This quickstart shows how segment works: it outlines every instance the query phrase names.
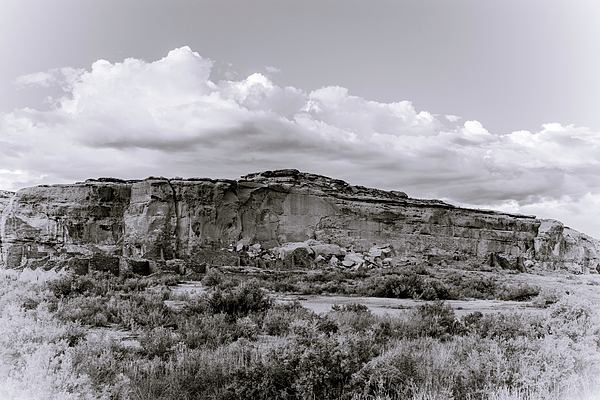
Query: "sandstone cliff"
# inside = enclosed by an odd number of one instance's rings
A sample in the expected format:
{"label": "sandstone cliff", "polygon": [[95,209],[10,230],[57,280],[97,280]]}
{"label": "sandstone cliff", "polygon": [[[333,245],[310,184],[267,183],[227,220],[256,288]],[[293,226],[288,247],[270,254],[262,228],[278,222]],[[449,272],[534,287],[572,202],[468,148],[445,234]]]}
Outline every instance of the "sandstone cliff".
{"label": "sandstone cliff", "polygon": [[439,201],[412,199],[402,192],[391,192],[350,185],[343,181],[292,170],[279,170],[247,175],[238,180],[148,178],[140,181],[125,181],[107,178],[68,185],[38,186],[0,195],[0,227],[1,263],[4,268],[69,267],[83,272],[91,268],[118,271],[125,268],[144,273],[157,268],[190,268],[205,262],[222,265],[251,264],[262,266],[311,266],[318,262],[350,266],[363,263],[382,266],[412,260],[440,263],[464,262],[520,269],[534,265],[552,269],[567,268],[576,272],[594,271],[600,260],[600,243],[594,239],[565,227],[558,221],[539,220],[534,217],[456,207]]}
{"label": "sandstone cliff", "polygon": [[5,207],[9,204],[10,200],[14,195],[16,193],[8,191],[0,190],[0,215]]}

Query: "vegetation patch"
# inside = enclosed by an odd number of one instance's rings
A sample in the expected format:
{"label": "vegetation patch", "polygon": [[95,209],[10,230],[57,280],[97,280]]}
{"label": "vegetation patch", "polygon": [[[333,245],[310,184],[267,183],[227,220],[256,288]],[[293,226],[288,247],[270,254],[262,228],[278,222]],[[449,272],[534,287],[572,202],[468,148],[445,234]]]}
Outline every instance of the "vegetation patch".
{"label": "vegetation patch", "polygon": [[[525,284],[506,285],[484,277],[458,273],[441,276],[431,271],[392,270],[369,273],[362,271],[316,271],[296,278],[287,274],[290,286],[315,285],[361,294],[430,300],[397,316],[375,315],[363,304],[334,305],[327,313],[317,314],[295,302],[275,303],[269,296],[276,274],[242,277],[211,270],[203,277],[203,292],[179,294],[171,290],[176,276],[120,277],[98,272],[83,276],[49,274],[41,279],[27,279],[27,272],[0,275],[0,398],[55,399],[308,399],[590,399],[600,391],[600,319],[597,305],[568,295],[559,296]],[[473,298],[533,299],[541,310],[539,315],[515,313],[483,314],[477,311],[459,318],[444,299],[466,296]]]}

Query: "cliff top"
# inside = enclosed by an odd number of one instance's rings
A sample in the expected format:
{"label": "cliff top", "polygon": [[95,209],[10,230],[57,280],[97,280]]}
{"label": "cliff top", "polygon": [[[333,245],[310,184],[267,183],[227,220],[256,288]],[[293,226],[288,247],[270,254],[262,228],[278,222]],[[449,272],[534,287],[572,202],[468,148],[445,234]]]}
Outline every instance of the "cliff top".
{"label": "cliff top", "polygon": [[[247,183],[263,185],[274,190],[289,191],[292,187],[296,190],[306,190],[316,194],[321,194],[342,199],[376,203],[405,204],[416,206],[459,209],[464,209],[439,200],[421,199],[410,198],[406,193],[399,191],[388,191],[356,185],[351,185],[344,181],[317,174],[302,172],[296,169],[279,169],[281,170],[265,171],[247,174],[236,180],[224,179],[202,178],[197,177],[189,178],[173,177],[175,178],[157,177],[152,176],[142,180],[126,180],[109,177],[102,177],[72,184],[41,185],[37,187],[67,187],[75,185],[131,185],[141,182],[147,181],[190,182],[202,182],[242,184]],[[536,216],[502,212],[485,209],[466,209],[496,215],[505,215],[517,218],[535,219]],[[0,191],[0,198],[8,199],[13,196],[14,192]]]}

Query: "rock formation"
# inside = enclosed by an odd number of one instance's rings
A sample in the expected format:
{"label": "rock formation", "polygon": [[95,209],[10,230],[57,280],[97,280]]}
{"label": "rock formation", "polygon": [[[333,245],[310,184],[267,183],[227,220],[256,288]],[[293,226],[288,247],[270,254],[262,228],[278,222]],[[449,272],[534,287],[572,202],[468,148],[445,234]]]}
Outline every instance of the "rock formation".
{"label": "rock formation", "polygon": [[459,263],[484,264],[522,270],[533,265],[553,269],[565,268],[577,272],[594,271],[600,260],[600,244],[597,240],[565,227],[559,221],[541,220],[528,216],[462,208],[439,201],[411,199],[405,193],[352,186],[343,181],[292,170],[278,170],[247,175],[238,180],[148,178],[139,182],[105,178],[68,185],[37,186],[20,190],[15,194],[0,191],[0,227],[1,265],[5,268],[68,267],[83,272],[93,268],[116,272],[126,268],[143,274],[163,267],[181,271],[206,263],[221,265],[249,264],[264,267],[298,267],[326,263],[349,267],[363,264],[383,266],[404,262]]}

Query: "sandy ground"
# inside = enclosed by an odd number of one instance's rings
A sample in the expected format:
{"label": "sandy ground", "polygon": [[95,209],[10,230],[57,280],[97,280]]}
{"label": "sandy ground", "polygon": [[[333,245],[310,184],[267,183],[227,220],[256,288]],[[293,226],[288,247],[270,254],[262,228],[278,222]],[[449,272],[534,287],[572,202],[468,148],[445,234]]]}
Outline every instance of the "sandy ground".
{"label": "sandy ground", "polygon": [[[305,307],[318,313],[324,313],[330,311],[333,305],[339,305],[357,303],[367,306],[376,315],[381,315],[388,314],[392,316],[398,315],[418,306],[426,303],[425,301],[408,299],[396,299],[365,297],[332,296],[314,295],[305,296],[299,295],[285,295],[283,296],[275,296],[277,300],[284,301],[289,301],[298,300]],[[541,310],[532,307],[530,302],[503,301],[495,300],[472,300],[468,301],[450,300],[445,302],[453,307],[457,316],[464,315],[475,311],[479,311],[485,313],[494,312],[517,311],[539,312]]]}

